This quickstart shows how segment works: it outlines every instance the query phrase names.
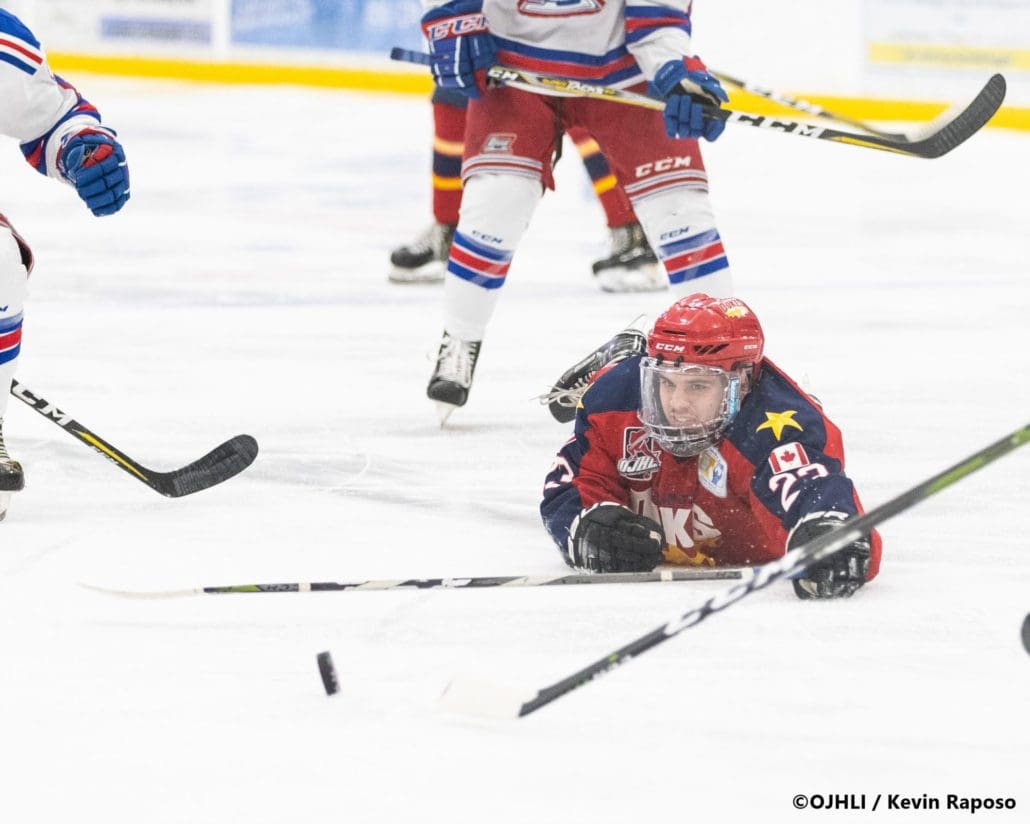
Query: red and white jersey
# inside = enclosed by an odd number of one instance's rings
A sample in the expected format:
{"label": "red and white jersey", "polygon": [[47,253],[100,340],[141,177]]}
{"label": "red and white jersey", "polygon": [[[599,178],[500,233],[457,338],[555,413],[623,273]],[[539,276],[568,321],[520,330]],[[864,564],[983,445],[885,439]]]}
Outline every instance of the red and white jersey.
{"label": "red and white jersey", "polygon": [[586,80],[616,87],[624,87],[652,79],[659,67],[671,60],[679,60],[690,54],[691,32],[690,12],[692,0],[503,0],[483,0],[482,9],[497,46],[498,63],[535,72]]}
{"label": "red and white jersey", "polygon": [[94,108],[79,96],[74,88],[53,75],[48,65],[41,45],[32,33],[17,17],[0,9],[0,127],[0,134],[15,138],[21,145],[27,160],[41,173],[57,178],[57,153],[66,138],[86,128],[96,128],[99,116]]}

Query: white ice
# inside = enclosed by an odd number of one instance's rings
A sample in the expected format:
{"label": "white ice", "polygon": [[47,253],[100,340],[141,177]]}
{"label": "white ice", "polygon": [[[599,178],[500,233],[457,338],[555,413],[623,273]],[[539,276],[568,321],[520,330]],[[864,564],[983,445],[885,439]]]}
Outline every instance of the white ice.
{"label": "white ice", "polygon": [[[438,712],[434,699],[458,673],[530,691],[552,683],[721,590],[723,582],[498,590],[203,596],[172,601],[124,601],[80,589],[78,582],[149,589],[242,583],[561,573],[565,568],[536,514],[542,479],[566,433],[534,400],[565,367],[637,316],[670,300],[600,294],[591,282],[588,263],[605,251],[606,229],[572,149],[518,254],[487,337],[470,401],[442,432],[424,390],[442,323],[440,289],[388,285],[387,253],[428,222],[429,108],[423,100],[292,88],[224,87],[73,77],[121,135],[131,164],[133,199],[118,217],[94,220],[70,191],[31,172],[10,142],[0,158],[1,206],[37,251],[18,379],[145,464],[161,470],[184,464],[239,431],[254,434],[262,450],[253,468],[227,484],[179,501],[160,498],[12,398],[5,433],[29,480],[0,529],[0,813],[3,822],[523,822],[866,821],[881,813],[794,811],[795,794],[880,794],[1015,797],[1019,806],[990,820],[1023,821],[1030,806],[1030,662],[1018,633],[1030,603],[1030,449],[1005,458],[885,525],[882,575],[849,602],[800,603],[785,584],[758,594],[521,721],[485,723]],[[716,209],[740,293],[764,320],[770,357],[805,381],[844,431],[849,468],[868,507],[878,504],[1027,422],[1030,409],[1027,133],[988,131],[935,162],[737,128],[706,150]],[[334,653],[342,692],[326,698],[314,663],[319,650]],[[890,813],[889,821],[967,820],[968,812]]]}

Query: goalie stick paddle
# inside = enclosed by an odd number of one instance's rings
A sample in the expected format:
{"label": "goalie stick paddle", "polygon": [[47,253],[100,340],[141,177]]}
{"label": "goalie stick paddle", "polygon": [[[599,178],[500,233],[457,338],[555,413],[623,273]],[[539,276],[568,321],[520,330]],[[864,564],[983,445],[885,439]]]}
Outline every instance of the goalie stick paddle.
{"label": "goalie stick paddle", "polygon": [[216,485],[237,475],[254,462],[258,452],[258,444],[251,435],[242,434],[228,440],[199,459],[181,468],[166,472],[158,472],[141,465],[48,401],[37,395],[17,381],[12,381],[10,393],[47,419],[59,426],[81,442],[103,455],[128,474],[165,496],[176,498],[195,493]]}
{"label": "goalie stick paddle", "polygon": [[653,630],[578,671],[528,697],[504,687],[496,688],[476,681],[454,680],[440,699],[445,708],[498,718],[514,718],[528,715],[568,693],[585,685],[676,635],[777,581],[791,577],[849,545],[889,519],[934,495],[1030,441],[1029,423],[944,471],[908,490],[861,516],[844,522],[840,527],[788,552],[781,558],[754,569],[751,576]]}
{"label": "goalie stick paddle", "polygon": [[[913,141],[904,136],[891,137],[848,132],[808,123],[714,107],[708,109],[709,115],[729,123],[774,131],[799,137],[842,143],[915,157],[935,159],[949,152],[978,132],[998,110],[1004,100],[1007,86],[1003,76],[995,73],[972,101],[956,113],[949,111],[943,119],[936,121]],[[665,107],[665,101],[629,91],[573,79],[539,74],[496,64],[487,70],[487,77],[497,83],[537,94],[562,97],[583,97],[662,111]],[[393,59],[424,64],[426,56],[421,53],[395,47],[390,54]]]}
{"label": "goalie stick paddle", "polygon": [[470,589],[494,587],[533,587],[563,585],[585,585],[627,583],[677,582],[683,581],[740,579],[744,573],[738,568],[711,569],[688,568],[659,570],[652,572],[592,574],[575,573],[558,576],[510,576],[376,580],[349,583],[327,582],[211,586],[191,589],[155,591],[136,591],[112,589],[86,584],[82,584],[86,588],[106,594],[127,598],[148,599],[174,598],[210,594],[309,592],[360,590],[426,589],[446,588],[451,589]]}

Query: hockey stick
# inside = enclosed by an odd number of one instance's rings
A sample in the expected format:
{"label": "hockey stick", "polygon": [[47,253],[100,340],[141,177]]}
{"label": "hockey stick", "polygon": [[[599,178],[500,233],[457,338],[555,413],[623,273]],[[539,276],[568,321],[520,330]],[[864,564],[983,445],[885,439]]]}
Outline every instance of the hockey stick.
{"label": "hockey stick", "polygon": [[468,589],[495,587],[532,587],[562,585],[582,585],[628,583],[675,582],[686,581],[740,579],[743,571],[736,568],[714,569],[687,568],[658,570],[653,572],[595,574],[575,573],[558,576],[518,576],[376,580],[349,583],[327,582],[214,586],[190,589],[157,591],[133,591],[113,589],[84,584],[85,588],[106,594],[129,598],[150,599],[172,598],[208,594],[308,592],[359,590],[431,589],[441,588]]}
{"label": "hockey stick", "polygon": [[[938,118],[917,140],[894,139],[872,135],[863,135],[800,122],[736,111],[724,107],[708,109],[708,114],[725,122],[769,130],[801,137],[847,144],[910,156],[931,159],[944,155],[968,139],[985,125],[1001,106],[1006,92],[1006,81],[1002,75],[995,73],[970,103],[953,116],[951,110],[947,114],[947,123]],[[497,65],[486,70],[487,77],[497,83],[533,93],[562,97],[582,97],[598,99],[660,111],[666,107],[664,101],[629,91],[567,78],[536,74],[518,69]],[[405,60],[410,55],[420,56],[414,62],[422,63],[421,53],[395,48],[390,57]]]}
{"label": "hockey stick", "polygon": [[258,446],[255,438],[245,434],[237,435],[194,462],[178,469],[167,472],[158,472],[147,468],[129,457],[49,402],[35,394],[17,381],[12,381],[10,392],[45,418],[61,427],[74,437],[109,459],[120,468],[164,496],[177,498],[209,488],[233,477],[248,467],[257,456]]}
{"label": "hockey stick", "polygon": [[497,717],[515,718],[527,715],[603,675],[747,596],[780,580],[792,577],[857,540],[885,521],[943,490],[1022,445],[1030,441],[1030,423],[940,473],[904,492],[862,516],[846,521],[838,528],[786,553],[782,558],[754,569],[752,576],[707,600],[701,606],[688,611],[565,678],[540,690],[532,697],[514,695],[510,689],[488,687],[476,682],[452,681],[442,697],[443,704],[454,709]]}
{"label": "hockey stick", "polygon": [[[830,111],[810,101],[792,97],[780,92],[755,85],[719,71],[711,70],[711,74],[722,83],[731,85],[749,93],[766,99],[785,107],[804,112],[813,116],[834,121],[857,128],[867,133],[889,139],[908,142],[912,139],[909,134],[901,132],[887,132],[874,127],[863,121]],[[430,55],[421,52],[395,47],[391,50],[391,59],[430,66]]]}

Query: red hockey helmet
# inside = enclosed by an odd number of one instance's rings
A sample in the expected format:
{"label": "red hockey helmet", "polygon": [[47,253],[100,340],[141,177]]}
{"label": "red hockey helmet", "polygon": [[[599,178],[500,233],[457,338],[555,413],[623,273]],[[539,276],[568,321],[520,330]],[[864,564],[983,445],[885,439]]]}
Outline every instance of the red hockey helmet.
{"label": "red hockey helmet", "polygon": [[755,367],[761,361],[764,345],[764,334],[756,316],[744,302],[735,298],[715,298],[697,292],[679,300],[658,317],[647,337],[647,352],[649,356],[664,361],[678,361],[721,368],[728,372],[736,368],[748,366]]}
{"label": "red hockey helmet", "polygon": [[646,430],[667,451],[681,458],[696,455],[717,442],[739,412],[741,403],[755,381],[763,352],[764,336],[757,318],[741,300],[713,298],[703,294],[694,294],[678,301],[658,318],[647,338],[647,356],[640,361],[641,401],[639,417]]}

